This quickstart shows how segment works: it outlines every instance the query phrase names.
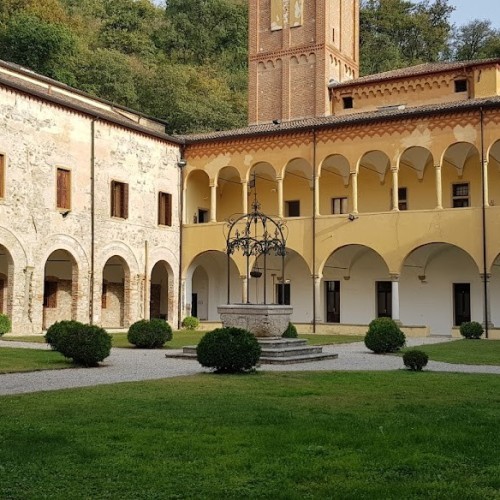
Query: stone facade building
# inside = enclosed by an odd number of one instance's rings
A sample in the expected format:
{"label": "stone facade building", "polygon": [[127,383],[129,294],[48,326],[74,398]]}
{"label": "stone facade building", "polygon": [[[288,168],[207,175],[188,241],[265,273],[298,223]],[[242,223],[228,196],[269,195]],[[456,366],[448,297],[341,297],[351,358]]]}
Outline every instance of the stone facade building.
{"label": "stone facade building", "polygon": [[1,173],[0,208],[0,310],[12,317],[13,331],[19,333],[38,333],[57,320],[70,319],[99,324],[109,328],[124,328],[136,319],[153,316],[165,318],[176,324],[178,315],[179,222],[179,141],[166,136],[164,123],[93,98],[12,64],[0,63],[0,149]]}
{"label": "stone facade building", "polygon": [[[488,326],[488,337],[499,337],[500,313],[500,156],[500,60],[429,64],[358,78],[359,5],[357,0],[259,0],[249,3],[249,126],[241,129],[169,138],[162,122],[94,98],[11,64],[0,63],[0,309],[12,317],[15,333],[39,332],[55,320],[73,318],[119,329],[142,317],[165,317],[174,327],[183,316],[192,314],[209,324],[218,323],[217,305],[227,302],[228,281],[232,302],[262,302],[265,287],[272,302],[284,301],[293,305],[293,321],[303,329],[327,332],[363,333],[374,316],[390,316],[401,323],[407,334],[452,334],[463,321],[476,320]],[[224,234],[227,219],[236,213],[247,213],[255,195],[266,213],[285,219],[289,230],[284,276],[279,263],[269,257],[267,277],[248,278],[245,259],[236,255],[227,262]],[[262,268],[262,258],[252,258],[251,268]]]}

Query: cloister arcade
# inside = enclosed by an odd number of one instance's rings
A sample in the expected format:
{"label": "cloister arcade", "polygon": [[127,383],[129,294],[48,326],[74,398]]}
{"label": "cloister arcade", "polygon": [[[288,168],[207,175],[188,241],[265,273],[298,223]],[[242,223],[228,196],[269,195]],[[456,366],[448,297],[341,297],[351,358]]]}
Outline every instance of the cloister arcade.
{"label": "cloister arcade", "polygon": [[474,144],[462,141],[451,144],[442,153],[420,146],[411,146],[404,148],[394,161],[386,151],[374,149],[359,155],[357,159],[350,158],[339,152],[329,152],[318,160],[318,171],[314,172],[309,159],[297,157],[290,160],[283,166],[265,161],[257,161],[250,165],[226,165],[210,175],[201,168],[193,168],[186,177],[184,187],[184,214],[183,219],[185,224],[214,222],[222,222],[235,213],[246,213],[256,188],[261,209],[266,213],[281,217],[311,217],[315,210],[315,217],[347,214],[379,213],[402,210],[430,210],[455,207],[459,205],[480,207],[482,203],[482,178],[486,179],[484,199],[487,205],[498,196],[500,173],[500,146],[497,140],[489,150],[487,160],[481,166],[481,153]]}

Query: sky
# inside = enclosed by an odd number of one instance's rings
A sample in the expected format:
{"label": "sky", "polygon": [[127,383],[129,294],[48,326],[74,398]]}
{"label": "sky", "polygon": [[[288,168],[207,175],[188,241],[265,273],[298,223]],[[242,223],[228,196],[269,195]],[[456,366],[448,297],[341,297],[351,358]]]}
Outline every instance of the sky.
{"label": "sky", "polygon": [[458,26],[465,24],[474,19],[487,19],[491,21],[494,28],[500,29],[500,2],[497,0],[449,0],[449,5],[455,7],[455,11],[451,14],[451,21]]}

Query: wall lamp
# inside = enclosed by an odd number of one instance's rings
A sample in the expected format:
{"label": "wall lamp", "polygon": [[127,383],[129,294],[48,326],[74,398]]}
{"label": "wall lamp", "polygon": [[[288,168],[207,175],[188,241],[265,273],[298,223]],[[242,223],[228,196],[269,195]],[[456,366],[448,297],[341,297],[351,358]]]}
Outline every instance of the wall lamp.
{"label": "wall lamp", "polygon": [[182,158],[178,160],[177,165],[179,168],[183,168],[187,165],[187,161],[183,158]]}

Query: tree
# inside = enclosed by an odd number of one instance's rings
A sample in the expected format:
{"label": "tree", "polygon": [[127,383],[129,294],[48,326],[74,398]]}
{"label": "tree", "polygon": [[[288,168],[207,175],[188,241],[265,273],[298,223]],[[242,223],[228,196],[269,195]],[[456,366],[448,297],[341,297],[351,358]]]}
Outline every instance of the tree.
{"label": "tree", "polygon": [[475,19],[471,21],[467,24],[460,27],[456,31],[454,35],[454,58],[458,60],[469,60],[493,57],[498,57],[500,54],[500,31],[494,29],[491,24],[491,21]]}
{"label": "tree", "polygon": [[11,17],[6,24],[5,28],[0,35],[0,57],[28,67],[42,74],[69,84],[76,84],[72,68],[76,51],[76,40],[70,29],[61,24],[49,23],[32,14],[24,12],[19,12]]}
{"label": "tree", "polygon": [[446,50],[451,30],[449,17],[454,8],[448,5],[448,0],[440,0],[416,2],[409,0],[364,0],[361,5],[360,16],[360,30],[361,74],[367,74],[439,60]]}

